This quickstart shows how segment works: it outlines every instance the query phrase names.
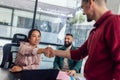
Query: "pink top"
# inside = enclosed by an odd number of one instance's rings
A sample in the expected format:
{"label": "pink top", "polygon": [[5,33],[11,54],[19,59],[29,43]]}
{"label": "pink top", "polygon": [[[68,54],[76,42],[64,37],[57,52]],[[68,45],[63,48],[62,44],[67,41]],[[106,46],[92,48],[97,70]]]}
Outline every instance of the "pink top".
{"label": "pink top", "polygon": [[38,48],[33,48],[29,43],[25,42],[21,42],[20,45],[18,52],[16,56],[15,65],[18,65],[23,67],[23,69],[38,69],[39,68],[40,58],[40,54],[37,54],[37,52]]}

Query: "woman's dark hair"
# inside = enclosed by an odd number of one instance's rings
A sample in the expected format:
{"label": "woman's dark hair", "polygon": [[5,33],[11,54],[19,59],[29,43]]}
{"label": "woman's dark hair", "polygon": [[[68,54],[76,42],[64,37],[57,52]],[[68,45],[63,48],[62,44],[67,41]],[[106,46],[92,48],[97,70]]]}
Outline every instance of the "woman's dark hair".
{"label": "woman's dark hair", "polygon": [[28,34],[28,39],[29,39],[34,31],[38,31],[40,34],[41,37],[41,33],[40,30],[36,29],[31,29]]}

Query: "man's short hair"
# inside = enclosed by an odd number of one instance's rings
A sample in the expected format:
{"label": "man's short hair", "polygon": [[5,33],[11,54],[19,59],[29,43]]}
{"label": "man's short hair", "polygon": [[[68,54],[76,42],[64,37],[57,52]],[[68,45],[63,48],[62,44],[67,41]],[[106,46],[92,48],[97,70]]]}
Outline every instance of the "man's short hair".
{"label": "man's short hair", "polygon": [[90,0],[81,0],[84,2],[88,2]]}
{"label": "man's short hair", "polygon": [[67,33],[66,36],[70,36],[73,37],[73,35],[69,33]]}
{"label": "man's short hair", "polygon": [[[88,2],[90,0],[81,0],[84,2]],[[106,4],[107,1],[108,0],[104,0]]]}

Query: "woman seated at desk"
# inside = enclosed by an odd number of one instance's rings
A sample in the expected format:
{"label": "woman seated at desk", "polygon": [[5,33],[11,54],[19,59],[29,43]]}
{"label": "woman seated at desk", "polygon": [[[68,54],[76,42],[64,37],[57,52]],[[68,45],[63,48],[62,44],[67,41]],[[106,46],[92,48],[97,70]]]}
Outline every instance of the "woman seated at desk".
{"label": "woman seated at desk", "polygon": [[40,48],[37,47],[38,43],[39,44],[41,36],[41,32],[40,31],[36,29],[33,29],[29,31],[28,36],[28,42],[21,42],[20,45],[18,52],[16,56],[15,62],[15,66],[14,66],[9,70],[12,72],[18,72],[25,69],[29,70],[30,69],[39,69],[40,57],[40,56],[42,53],[43,51],[44,53],[44,49]]}

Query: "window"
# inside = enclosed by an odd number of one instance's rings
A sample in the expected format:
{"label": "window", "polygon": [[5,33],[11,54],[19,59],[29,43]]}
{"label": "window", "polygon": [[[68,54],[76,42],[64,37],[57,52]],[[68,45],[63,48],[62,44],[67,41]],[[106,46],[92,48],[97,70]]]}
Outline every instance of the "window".
{"label": "window", "polygon": [[[23,28],[32,28],[32,27],[33,13],[28,11],[16,10],[15,9],[14,13],[13,26]],[[39,19],[39,14],[36,14],[36,19],[40,20]]]}
{"label": "window", "polygon": [[22,17],[18,16],[17,27],[26,28],[31,28],[32,26],[32,19],[24,17]]}
{"label": "window", "polygon": [[4,8],[0,7],[0,24],[3,25],[11,25],[11,21],[12,13],[12,9]]}
{"label": "window", "polygon": [[75,43],[74,43],[76,47],[78,47],[82,45],[88,37],[89,33],[93,27],[90,25],[75,25],[71,28],[70,32],[71,31],[70,33],[72,33],[75,39]]}

